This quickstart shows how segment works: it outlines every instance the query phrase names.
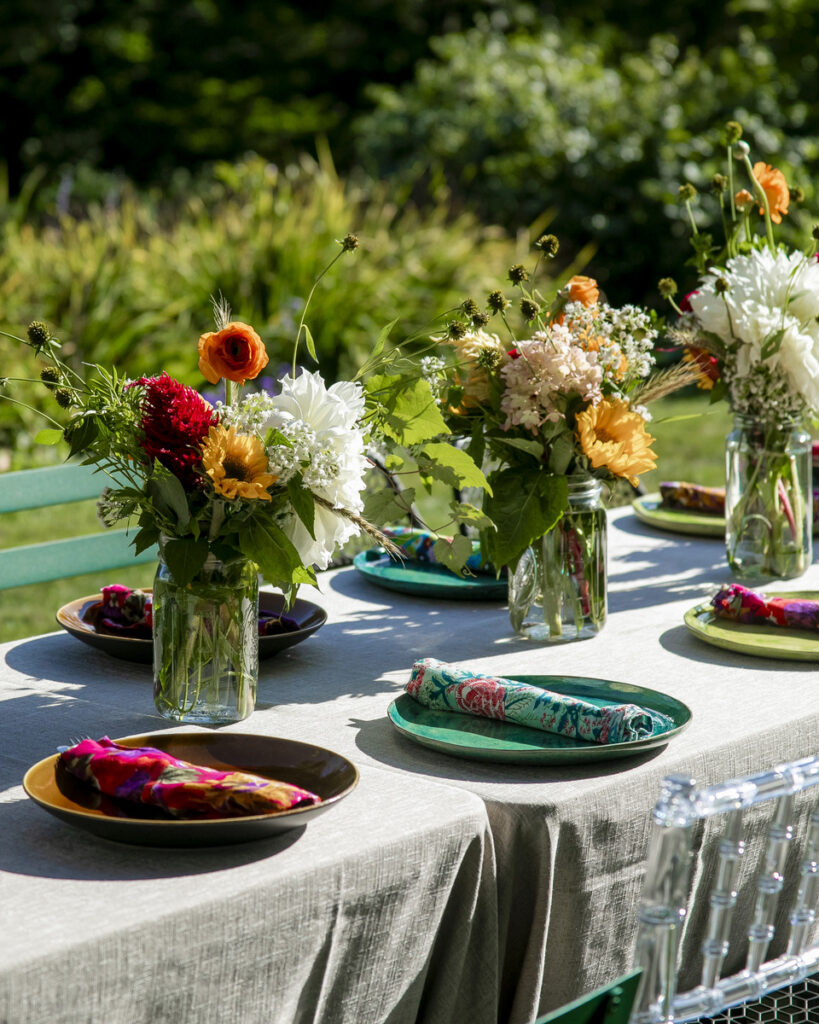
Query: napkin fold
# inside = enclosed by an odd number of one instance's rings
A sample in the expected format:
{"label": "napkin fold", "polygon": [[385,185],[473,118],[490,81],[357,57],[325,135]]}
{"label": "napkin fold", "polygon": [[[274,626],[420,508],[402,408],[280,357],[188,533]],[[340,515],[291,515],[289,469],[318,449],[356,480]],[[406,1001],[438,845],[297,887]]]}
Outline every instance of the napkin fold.
{"label": "napkin fold", "polygon": [[[434,553],[434,545],[437,539],[452,540],[448,537],[442,538],[432,533],[411,527],[393,526],[385,529],[384,533],[401,549],[402,553],[407,559],[423,563],[436,565],[440,564]],[[466,567],[474,572],[482,570],[482,561],[479,540],[472,540],[472,547],[473,552],[466,561]],[[491,571],[494,575],[494,570],[487,570],[483,571]]]}
{"label": "napkin fold", "polygon": [[761,624],[796,629],[816,631],[819,627],[819,602],[810,600],[771,596],[760,593],[737,584],[730,584],[720,590],[712,599],[715,616],[744,624]]}
{"label": "napkin fold", "polygon": [[192,764],[152,747],[128,747],[115,743],[106,736],[97,741],[86,739],[59,754],[60,763],[68,772],[110,797],[158,807],[177,818],[192,819],[211,819],[271,813],[321,803],[320,796],[296,786],[241,771],[225,771]]}
{"label": "napkin fold", "polygon": [[406,691],[417,701],[428,708],[476,715],[526,726],[599,744],[621,743],[650,737],[668,731],[674,727],[673,721],[657,711],[645,709],[633,704],[607,705],[602,708],[582,699],[560,694],[522,682],[477,673],[429,658],[414,663]]}
{"label": "napkin fold", "polygon": [[725,501],[725,488],[708,487],[692,483],[679,481],[660,482],[659,487],[662,505],[669,508],[699,511],[716,515],[724,515]]}

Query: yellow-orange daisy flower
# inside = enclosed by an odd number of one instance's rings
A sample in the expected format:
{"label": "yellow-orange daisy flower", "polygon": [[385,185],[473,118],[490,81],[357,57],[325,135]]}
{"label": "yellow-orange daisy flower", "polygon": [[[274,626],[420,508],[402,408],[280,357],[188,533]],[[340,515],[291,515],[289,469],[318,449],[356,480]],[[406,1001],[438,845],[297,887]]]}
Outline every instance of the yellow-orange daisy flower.
{"label": "yellow-orange daisy flower", "polygon": [[590,406],[577,416],[577,433],[582,449],[594,468],[606,468],[616,476],[624,477],[635,487],[638,482],[637,475],[655,468],[656,454],[649,448],[654,440],[645,430],[645,422],[640,415],[632,411],[625,401],[604,399],[597,406]]}
{"label": "yellow-orange daisy flower", "polygon": [[211,478],[215,490],[229,499],[242,498],[272,500],[267,490],[276,480],[276,476],[268,472],[268,459],[261,441],[255,436],[237,434],[233,426],[226,429],[220,425],[210,427],[208,435],[202,446],[202,462],[207,475]]}
{"label": "yellow-orange daisy flower", "polygon": [[[783,213],[787,215],[790,199],[790,192],[783,173],[779,170],[763,162],[756,162],[753,167],[753,174],[767,196],[771,220],[775,223],[781,223]],[[760,207],[759,213],[764,214],[764,208]]]}

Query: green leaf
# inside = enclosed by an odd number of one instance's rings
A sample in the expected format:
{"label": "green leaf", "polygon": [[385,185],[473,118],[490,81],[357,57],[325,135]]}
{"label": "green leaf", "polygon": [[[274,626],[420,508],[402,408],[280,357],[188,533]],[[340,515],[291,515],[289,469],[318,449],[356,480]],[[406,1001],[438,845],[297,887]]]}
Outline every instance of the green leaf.
{"label": "green leaf", "polygon": [[[462,487],[476,487],[484,489],[487,493],[491,494],[491,488],[484,474],[467,452],[445,442],[426,443],[422,450],[429,458],[432,464],[450,469],[456,481],[455,486]],[[430,466],[426,464],[422,467],[428,472],[432,472]]]}
{"label": "green leaf", "polygon": [[312,493],[303,484],[303,479],[299,473],[288,479],[287,486],[288,495],[295,511],[313,539],[315,539],[315,503]]}
{"label": "green leaf", "polygon": [[385,487],[365,497],[363,517],[371,523],[383,525],[399,519],[404,519],[408,514],[410,506],[415,496],[415,491],[412,487],[402,490],[400,499],[390,487]]}
{"label": "green leaf", "polygon": [[483,463],[486,445],[485,436],[482,429],[476,429],[472,435],[466,450],[470,457],[476,465],[481,466]]}
{"label": "green leaf", "polygon": [[761,358],[764,360],[775,354],[780,349],[785,333],[785,328],[781,328],[766,337],[761,347]]}
{"label": "green leaf", "polygon": [[563,514],[568,502],[568,488],[565,476],[556,476],[543,471],[535,473],[522,469],[504,469],[490,476],[495,493],[484,501],[484,510],[496,526],[496,533],[481,533],[485,540],[488,558],[498,568],[504,565],[514,567],[522,554],[531,544],[551,530]]}
{"label": "green leaf", "polygon": [[62,429],[50,428],[46,428],[39,431],[34,438],[34,442],[38,444],[53,446],[62,441],[64,437],[64,433]]}
{"label": "green leaf", "polygon": [[436,541],[433,547],[433,552],[436,560],[447,568],[456,573],[461,574],[467,560],[473,553],[473,544],[472,540],[458,533],[451,541],[441,538]]}
{"label": "green leaf", "polygon": [[376,360],[383,350],[387,339],[394,326],[397,324],[399,317],[395,319],[383,327],[377,338],[372,352],[369,358],[371,360]]}
{"label": "green leaf", "polygon": [[134,537],[132,541],[135,555],[139,555],[143,551],[156,544],[159,538],[159,530],[151,524],[143,526]]}
{"label": "green leaf", "polygon": [[449,507],[452,513],[452,517],[456,522],[471,525],[479,529],[492,528],[494,524],[485,513],[472,504],[464,503],[452,502]]}
{"label": "green leaf", "polygon": [[250,520],[239,527],[238,536],[240,550],[258,565],[261,572],[269,583],[282,587],[303,581],[304,568],[297,550],[281,529],[270,521]]}
{"label": "green leaf", "polygon": [[147,488],[149,495],[156,506],[166,515],[172,514],[176,517],[179,527],[183,529],[188,526],[190,519],[190,513],[184,488],[179,479],[162,468],[158,468],[148,481]]}
{"label": "green leaf", "polygon": [[67,425],[64,434],[69,444],[69,456],[73,456],[83,451],[91,445],[98,435],[98,426],[95,415],[80,418],[76,418]]}
{"label": "green leaf", "polygon": [[164,561],[178,584],[184,586],[192,581],[202,568],[209,554],[209,546],[205,539],[194,540],[189,538],[175,538],[163,543],[162,556]]}
{"label": "green leaf", "polygon": [[575,442],[570,434],[562,433],[556,437],[551,446],[549,461],[549,467],[552,472],[557,475],[561,475],[565,474],[571,461],[575,454]]}
{"label": "green leaf", "polygon": [[308,352],[314,361],[318,363],[318,359],[314,339],[306,322],[303,326],[305,334],[305,341]]}
{"label": "green leaf", "polygon": [[544,448],[543,444],[535,440],[531,440],[522,438],[496,436],[495,440],[531,455],[539,461],[541,460],[544,453]]}
{"label": "green leaf", "polygon": [[401,375],[381,375],[372,376],[365,384],[365,389],[375,405],[384,432],[396,442],[405,446],[420,443],[450,432],[436,403],[428,382],[421,379],[409,379]]}
{"label": "green leaf", "polygon": [[390,454],[384,461],[384,467],[389,471],[400,469],[405,464],[405,460],[402,456],[395,454]]}

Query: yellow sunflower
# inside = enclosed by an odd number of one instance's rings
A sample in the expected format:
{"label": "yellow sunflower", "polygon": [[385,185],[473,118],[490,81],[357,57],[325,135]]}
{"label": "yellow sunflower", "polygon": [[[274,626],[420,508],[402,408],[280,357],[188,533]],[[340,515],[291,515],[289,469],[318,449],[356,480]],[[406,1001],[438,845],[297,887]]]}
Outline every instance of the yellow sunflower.
{"label": "yellow sunflower", "polygon": [[603,399],[597,406],[590,406],[577,416],[577,432],[582,449],[594,468],[606,468],[616,476],[625,477],[634,486],[638,484],[637,475],[655,468],[656,454],[649,448],[654,440],[645,430],[645,422],[641,416],[631,410],[625,401]]}
{"label": "yellow sunflower", "polygon": [[241,498],[272,500],[267,490],[278,478],[268,472],[268,459],[261,441],[255,436],[237,435],[233,426],[226,429],[222,425],[211,426],[202,448],[202,459],[203,465],[217,492],[230,499]]}

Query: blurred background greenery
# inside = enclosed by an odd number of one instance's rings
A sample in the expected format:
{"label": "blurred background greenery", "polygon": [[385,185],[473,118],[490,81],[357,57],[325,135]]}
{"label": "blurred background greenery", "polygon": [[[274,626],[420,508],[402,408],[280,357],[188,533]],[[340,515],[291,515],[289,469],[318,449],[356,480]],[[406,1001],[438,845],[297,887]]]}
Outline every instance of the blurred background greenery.
{"label": "blurred background greenery", "polygon": [[[720,163],[719,132],[726,119],[741,121],[755,158],[777,165],[806,195],[786,219],[779,237],[801,245],[818,205],[814,182],[819,151],[819,23],[815,0],[687,0],[662,6],[650,0],[583,0],[522,3],[510,0],[332,0],[319,5],[275,0],[17,0],[0,8],[0,325],[21,334],[31,319],[45,319],[60,335],[69,359],[113,363],[130,375],[164,369],[199,387],[193,345],[209,320],[209,296],[221,289],[239,317],[254,324],[267,342],[273,374],[290,359],[294,325],[314,278],[348,230],[361,236],[361,249],[334,269],[317,290],[309,319],[327,378],[354,370],[384,323],[400,316],[393,340],[405,338],[466,297],[499,285],[509,264],[529,260],[531,242],[547,228],[560,236],[562,249],[553,269],[556,282],[580,270],[597,278],[612,303],[643,302],[661,309],[656,279],[673,275],[687,292],[695,279],[678,185],[689,180],[705,192]],[[656,430],[663,476],[696,474],[706,483],[720,480],[725,417],[714,412],[693,430],[676,416],[707,407],[701,394],[667,402]],[[31,465],[58,455],[31,444],[38,418],[0,401],[0,470]],[[4,377],[32,376],[30,352],[0,339]],[[711,224],[717,207],[705,193],[695,203],[695,216]],[[23,397],[54,414],[48,395],[33,384]]]}

